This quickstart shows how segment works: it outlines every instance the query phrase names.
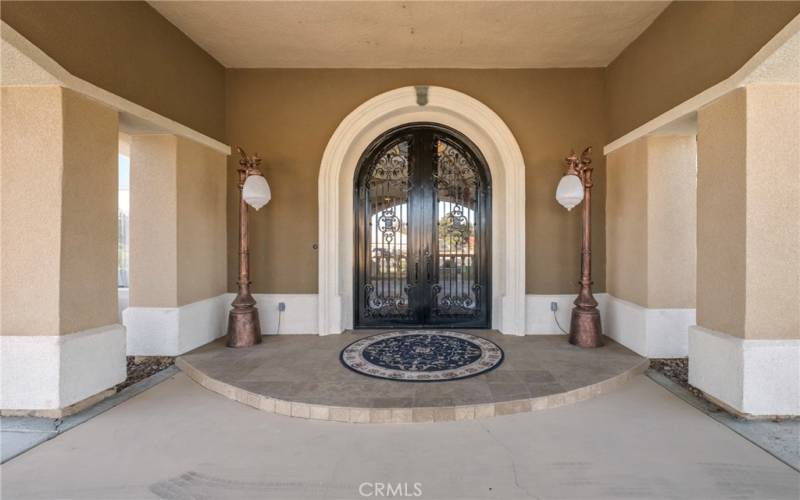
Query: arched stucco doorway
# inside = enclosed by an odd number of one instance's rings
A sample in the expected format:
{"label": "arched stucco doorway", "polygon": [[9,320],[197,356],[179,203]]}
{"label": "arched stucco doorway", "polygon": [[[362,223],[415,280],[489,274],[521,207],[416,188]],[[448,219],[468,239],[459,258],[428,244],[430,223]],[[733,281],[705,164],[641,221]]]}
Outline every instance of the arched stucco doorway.
{"label": "arched stucco doorway", "polygon": [[378,95],[359,106],[340,123],[324,151],[319,177],[319,334],[336,334],[353,327],[354,224],[353,209],[353,184],[358,162],[363,152],[372,141],[388,130],[406,124],[419,122],[440,124],[457,131],[470,139],[484,155],[492,177],[492,208],[491,289],[492,327],[504,333],[522,335],[525,331],[525,168],[521,151],[511,131],[495,112],[479,101],[461,92],[439,87],[418,86],[401,88]]}

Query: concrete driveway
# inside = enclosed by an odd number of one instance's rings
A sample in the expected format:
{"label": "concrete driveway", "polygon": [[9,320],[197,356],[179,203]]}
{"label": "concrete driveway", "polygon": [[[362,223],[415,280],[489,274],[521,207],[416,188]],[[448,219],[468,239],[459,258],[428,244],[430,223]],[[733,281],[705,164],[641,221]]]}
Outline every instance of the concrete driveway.
{"label": "concrete driveway", "polygon": [[422,498],[576,498],[797,499],[800,495],[800,474],[641,375],[619,391],[568,407],[476,421],[423,424],[350,424],[304,420],[260,412],[203,389],[180,373],[154,388],[0,466],[3,499],[42,498],[166,498],[170,499],[287,498],[378,498],[393,495]]}

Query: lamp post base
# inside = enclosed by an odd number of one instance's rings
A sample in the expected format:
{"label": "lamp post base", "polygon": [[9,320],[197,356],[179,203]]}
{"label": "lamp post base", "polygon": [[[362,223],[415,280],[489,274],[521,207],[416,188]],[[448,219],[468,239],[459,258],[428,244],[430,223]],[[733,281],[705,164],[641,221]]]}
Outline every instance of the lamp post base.
{"label": "lamp post base", "polygon": [[237,309],[235,305],[234,308],[230,311],[228,321],[227,342],[226,346],[236,348],[253,346],[261,343],[262,341],[258,311],[255,307]]}
{"label": "lamp post base", "polygon": [[590,348],[603,346],[600,313],[596,307],[586,308],[575,306],[572,311],[569,339],[570,343],[577,346]]}

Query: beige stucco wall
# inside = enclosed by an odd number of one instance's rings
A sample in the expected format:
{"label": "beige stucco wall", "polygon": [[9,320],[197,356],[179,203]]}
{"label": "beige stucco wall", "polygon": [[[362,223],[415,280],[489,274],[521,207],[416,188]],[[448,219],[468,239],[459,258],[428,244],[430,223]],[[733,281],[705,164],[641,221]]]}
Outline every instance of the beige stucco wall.
{"label": "beige stucco wall", "polygon": [[732,75],[792,19],[800,13],[800,1],[677,1],[671,3],[641,35],[624,49],[605,70],[605,95],[607,118],[608,143],[618,138],[655,117]]}
{"label": "beige stucco wall", "polygon": [[189,140],[178,138],[177,182],[177,208],[178,290],[177,303],[183,305],[225,293],[227,284],[226,203],[226,156]]}
{"label": "beige stucco wall", "polygon": [[0,18],[76,76],[218,140],[224,140],[225,100],[225,80],[224,67],[144,1],[9,1],[3,0]]}
{"label": "beige stucco wall", "polygon": [[177,138],[172,135],[159,135],[134,135],[131,140],[130,173],[130,248],[129,307],[177,307]]}
{"label": "beige stucco wall", "polygon": [[[225,100],[225,68],[145,2],[93,1],[5,1],[0,11],[0,18],[77,76],[217,139],[224,140]],[[674,2],[606,68],[605,105],[608,114],[607,143],[734,73],[773,36],[800,12],[800,2],[794,1],[746,1]]]}
{"label": "beige stucco wall", "polygon": [[700,326],[745,338],[770,339],[800,338],[800,219],[797,215],[800,208],[800,176],[797,167],[800,141],[800,85],[761,85],[737,89],[702,109],[699,115],[698,239],[698,299],[697,321]]}
{"label": "beige stucco wall", "polygon": [[608,293],[616,297],[642,305],[647,305],[647,279],[648,275],[647,254],[647,207],[648,183],[647,150],[646,139],[640,139],[609,154],[607,160],[606,234],[606,280]]}
{"label": "beige stucco wall", "polygon": [[696,304],[696,217],[697,177],[697,141],[694,135],[668,135],[647,137],[648,199],[647,226],[648,285],[647,308],[694,308]]}
{"label": "beige stucco wall", "polygon": [[800,338],[800,85],[763,85],[747,87],[746,95],[747,117],[747,219],[746,265],[747,273],[747,310],[745,332],[746,338]]}
{"label": "beige stucco wall", "polygon": [[116,111],[65,88],[63,92],[63,165],[61,251],[61,333],[70,332],[116,323],[118,315],[117,307],[118,181],[118,116]]}
{"label": "beige stucco wall", "polygon": [[[526,168],[526,292],[533,294],[576,293],[580,269],[581,211],[568,212],[554,200],[555,189],[564,171],[563,159],[571,150],[593,145],[596,185],[593,191],[593,275],[596,292],[605,291],[605,159],[601,152],[605,137],[602,69],[495,70],[421,69],[383,70],[310,69],[297,70],[228,70],[228,144],[242,146],[249,152],[259,152],[264,159],[264,173],[271,186],[273,198],[269,205],[251,216],[251,274],[255,293],[317,293],[319,256],[313,246],[318,240],[318,175],[324,149],[340,122],[362,103],[379,94],[405,86],[427,84],[450,88],[471,95],[495,111],[506,122],[521,148]],[[228,289],[234,292],[238,257],[236,156],[228,160]]]}
{"label": "beige stucco wall", "polygon": [[0,144],[0,188],[2,192],[0,223],[2,242],[0,249],[0,331],[3,335],[54,335],[59,333],[59,299],[61,195],[62,157],[62,90],[58,87],[2,87],[1,114],[2,140]]}
{"label": "beige stucco wall", "polygon": [[746,128],[745,89],[737,89],[701,110],[698,115],[698,229],[697,322],[700,326],[742,337],[744,333],[746,282],[745,266],[746,244]]}
{"label": "beige stucco wall", "polygon": [[115,323],[117,315],[116,274],[117,247],[117,112],[61,87],[3,87],[2,93],[2,241],[0,331],[5,335],[57,335]]}
{"label": "beige stucco wall", "polygon": [[227,280],[225,156],[197,143],[171,135],[133,135],[131,143],[131,252],[130,307],[177,307],[225,293]]}
{"label": "beige stucco wall", "polygon": [[606,217],[606,263],[607,291],[614,296],[650,308],[695,308],[696,256],[695,232],[696,228],[696,142],[694,136],[653,136],[642,138],[611,153],[608,158]]}

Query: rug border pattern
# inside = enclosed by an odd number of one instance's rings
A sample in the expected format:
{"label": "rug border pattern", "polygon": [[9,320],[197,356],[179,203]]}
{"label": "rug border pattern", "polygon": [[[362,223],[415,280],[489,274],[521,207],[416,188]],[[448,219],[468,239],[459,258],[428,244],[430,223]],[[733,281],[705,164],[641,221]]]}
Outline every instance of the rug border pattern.
{"label": "rug border pattern", "polygon": [[[504,359],[504,351],[495,343],[477,335],[447,330],[392,330],[361,338],[351,343],[341,350],[339,358],[342,364],[347,368],[362,375],[391,381],[420,383],[427,382],[442,382],[456,380],[460,380],[487,373],[501,365]],[[385,368],[371,363],[365,359],[362,353],[365,348],[373,343],[391,338],[407,336],[425,334],[448,336],[460,339],[477,345],[481,350],[481,357],[472,363],[458,368],[437,371],[415,372]]]}

